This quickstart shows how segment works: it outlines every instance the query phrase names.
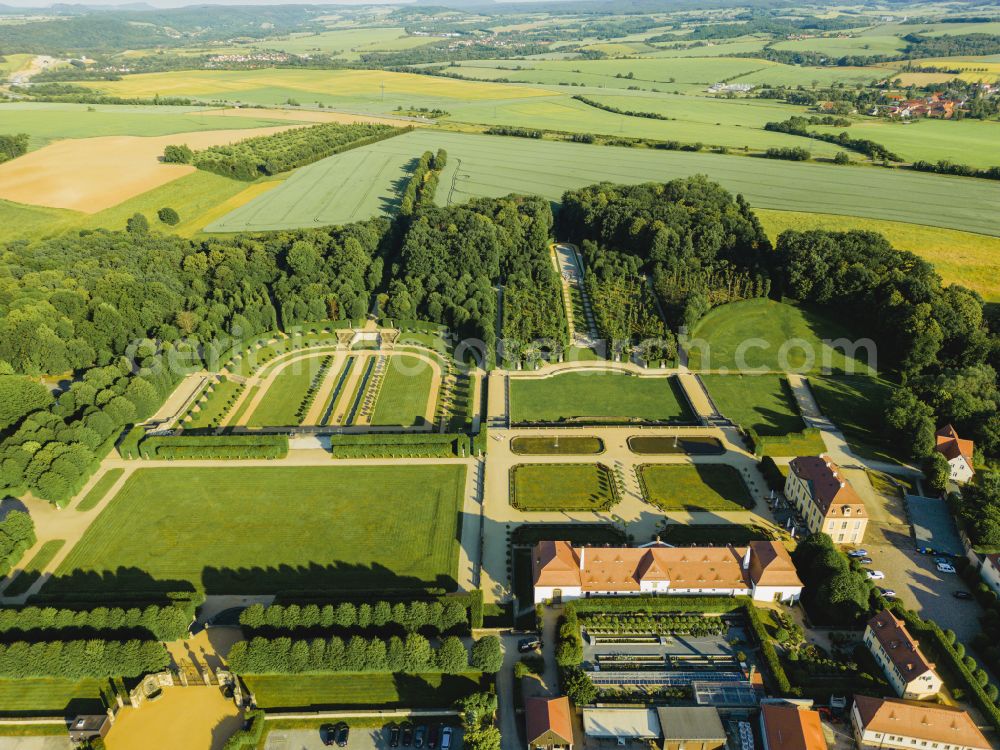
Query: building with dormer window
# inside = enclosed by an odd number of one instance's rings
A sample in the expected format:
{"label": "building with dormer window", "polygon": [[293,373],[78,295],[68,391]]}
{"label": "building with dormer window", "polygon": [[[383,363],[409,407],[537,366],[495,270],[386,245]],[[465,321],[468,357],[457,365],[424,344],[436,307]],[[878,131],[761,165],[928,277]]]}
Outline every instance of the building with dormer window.
{"label": "building with dormer window", "polygon": [[789,474],[785,484],[784,493],[789,502],[796,507],[810,533],[825,533],[839,544],[859,544],[863,539],[868,521],[867,509],[840,469],[826,454],[818,456],[795,457],[789,464]]}

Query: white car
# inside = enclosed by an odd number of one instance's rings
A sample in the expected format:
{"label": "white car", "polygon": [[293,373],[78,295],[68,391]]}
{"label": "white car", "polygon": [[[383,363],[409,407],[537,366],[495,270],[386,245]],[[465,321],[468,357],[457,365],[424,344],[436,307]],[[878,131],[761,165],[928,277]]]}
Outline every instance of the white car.
{"label": "white car", "polygon": [[866,570],[865,572],[869,580],[881,580],[885,578],[885,574],[881,571],[877,570]]}
{"label": "white car", "polygon": [[954,566],[948,563],[937,563],[935,568],[940,572],[953,574],[957,572]]}

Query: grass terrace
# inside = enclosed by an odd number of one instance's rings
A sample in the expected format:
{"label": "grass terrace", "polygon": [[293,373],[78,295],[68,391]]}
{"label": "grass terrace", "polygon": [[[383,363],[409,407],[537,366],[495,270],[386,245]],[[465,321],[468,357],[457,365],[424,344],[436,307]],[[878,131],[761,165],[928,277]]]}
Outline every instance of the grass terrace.
{"label": "grass terrace", "polygon": [[509,378],[512,422],[581,422],[585,423],[658,421],[663,422],[685,422],[692,418],[673,377],[641,377],[609,371],[563,373],[543,378]]}
{"label": "grass terrace", "polygon": [[894,387],[886,381],[875,377],[857,376],[811,376],[808,382],[822,413],[840,428],[852,450],[860,455],[883,460],[896,460],[906,457],[884,437],[883,412]]}
{"label": "grass terrace", "polygon": [[212,593],[264,593],[308,588],[339,591],[453,589],[459,552],[460,512],[465,486],[465,466],[423,465],[419,466],[331,467],[150,468],[136,471],[62,563],[44,591],[70,589],[177,590],[187,585]]}
{"label": "grass terrace", "polygon": [[19,716],[42,715],[48,716],[69,715],[80,713],[103,713],[104,709],[101,697],[101,690],[106,681],[94,679],[85,679],[77,681],[60,679],[30,678],[31,679],[0,680],[0,716]]}
{"label": "grass terrace", "polygon": [[436,370],[424,359],[413,355],[397,354],[388,358],[386,365],[386,372],[380,388],[371,424],[383,426],[418,426],[426,423],[425,415],[435,378]]}
{"label": "grass terrace", "polygon": [[697,465],[642,465],[639,470],[646,500],[664,511],[739,511],[753,509],[755,502],[738,470],[725,464],[701,464]]}
{"label": "grass terrace", "polygon": [[745,427],[751,427],[762,435],[781,435],[801,431],[805,426],[785,378],[777,375],[762,375],[754,376],[705,374],[702,379],[716,405],[724,416]]}

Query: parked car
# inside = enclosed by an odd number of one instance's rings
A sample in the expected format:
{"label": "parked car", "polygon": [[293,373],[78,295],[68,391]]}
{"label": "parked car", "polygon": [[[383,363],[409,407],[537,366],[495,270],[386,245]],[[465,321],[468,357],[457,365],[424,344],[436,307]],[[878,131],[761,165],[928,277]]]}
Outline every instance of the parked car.
{"label": "parked car", "polygon": [[957,572],[956,571],[955,567],[949,563],[937,563],[936,568],[939,572],[952,574]]}
{"label": "parked car", "polygon": [[403,747],[410,747],[413,741],[413,727],[411,723],[405,722],[402,726],[402,736],[401,741]]}
{"label": "parked car", "polygon": [[453,730],[451,726],[444,726],[441,731],[440,750],[450,750],[451,747]]}
{"label": "parked car", "polygon": [[389,748],[396,748],[399,746],[400,738],[400,734],[401,734],[399,725],[395,724],[389,724]]}
{"label": "parked car", "polygon": [[857,558],[865,557],[869,555],[868,551],[864,549],[855,549],[847,552],[848,557]]}
{"label": "parked car", "polygon": [[934,558],[934,562],[937,564],[952,564],[953,560],[949,557],[939,556]]}
{"label": "parked car", "polygon": [[320,736],[325,746],[331,746],[335,744],[336,740],[336,727],[332,724],[323,724],[320,729]]}
{"label": "parked car", "polygon": [[961,590],[957,590],[952,592],[952,596],[957,599],[965,600],[969,600],[973,599],[973,595],[967,591]]}
{"label": "parked car", "polygon": [[885,574],[881,571],[877,570],[866,570],[865,572],[869,580],[882,580],[885,578]]}
{"label": "parked car", "polygon": [[923,546],[921,547],[917,547],[917,551],[921,554],[928,555],[936,554],[933,548]]}
{"label": "parked car", "polygon": [[536,637],[522,638],[518,643],[518,649],[520,653],[527,653],[540,649],[542,644],[540,638]]}
{"label": "parked car", "polygon": [[439,725],[434,724],[430,726],[428,734],[428,741],[427,743],[429,750],[436,750],[438,745],[440,729]]}
{"label": "parked car", "polygon": [[889,598],[895,598],[896,594],[895,590],[887,588],[880,588],[879,590],[884,597]]}
{"label": "parked car", "polygon": [[424,725],[420,725],[415,728],[413,746],[418,749],[424,747],[427,734],[427,727]]}
{"label": "parked car", "polygon": [[857,560],[860,564],[864,565],[868,565],[873,563],[873,559],[869,557],[859,557],[861,558],[857,558]]}
{"label": "parked car", "polygon": [[336,728],[336,743],[338,747],[345,747],[348,745],[349,735],[349,727],[345,722],[340,722]]}

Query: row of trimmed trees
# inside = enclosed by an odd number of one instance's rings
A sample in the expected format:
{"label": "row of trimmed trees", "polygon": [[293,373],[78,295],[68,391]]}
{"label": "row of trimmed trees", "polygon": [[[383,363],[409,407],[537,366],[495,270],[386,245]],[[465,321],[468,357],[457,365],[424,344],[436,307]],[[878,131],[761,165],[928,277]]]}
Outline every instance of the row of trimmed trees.
{"label": "row of trimmed trees", "polygon": [[134,677],[164,669],[170,664],[170,657],[164,645],[157,641],[130,640],[126,641],[75,640],[31,643],[21,641],[8,644],[0,644],[0,677],[11,679],[35,677],[54,677],[72,679],[113,677]]}
{"label": "row of trimmed trees", "polygon": [[252,605],[240,613],[240,625],[250,629],[274,629],[329,628],[358,629],[397,627],[409,632],[428,630],[435,633],[446,633],[459,630],[466,631],[468,626],[467,606],[463,601],[453,600],[444,602],[434,601],[390,602],[384,601],[319,605]]}
{"label": "row of trimmed trees", "polygon": [[169,641],[186,636],[193,617],[194,603],[183,605],[173,605],[167,606],[151,605],[141,608],[101,607],[79,610],[32,606],[21,608],[0,608],[0,633],[15,631],[78,629],[86,628],[101,631],[142,629],[158,640]]}

